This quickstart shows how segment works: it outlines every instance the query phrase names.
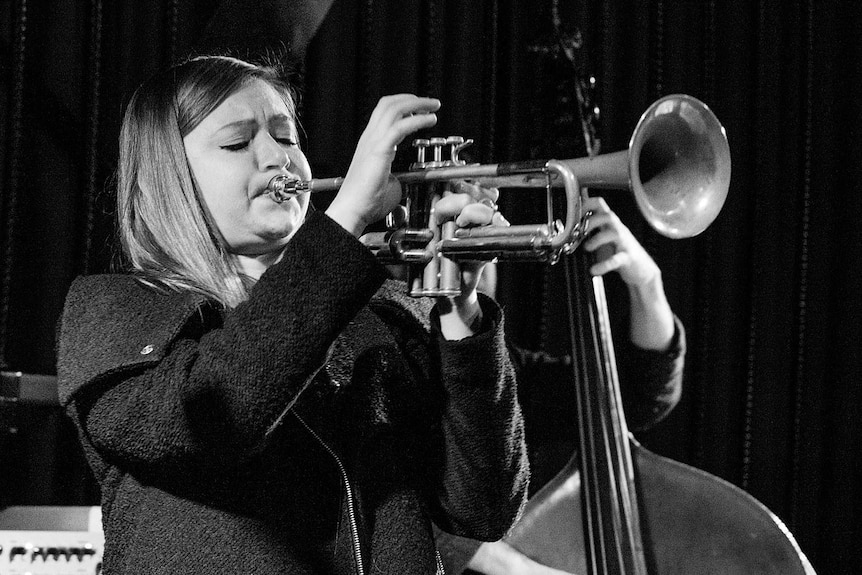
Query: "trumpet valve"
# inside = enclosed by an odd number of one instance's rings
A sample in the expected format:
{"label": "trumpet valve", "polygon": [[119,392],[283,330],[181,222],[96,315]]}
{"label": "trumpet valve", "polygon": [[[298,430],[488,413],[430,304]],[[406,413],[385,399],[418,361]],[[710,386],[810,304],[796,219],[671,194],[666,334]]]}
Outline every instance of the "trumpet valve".
{"label": "trumpet valve", "polygon": [[[473,144],[474,140],[466,139],[461,136],[450,136],[445,138],[441,137],[435,137],[428,139],[415,139],[412,144],[417,151],[417,160],[410,165],[410,170],[414,171],[435,168],[458,166],[466,165],[466,162],[459,157],[461,150]],[[449,146],[448,154],[444,153],[444,147]],[[430,149],[430,160],[429,157],[429,147]]]}
{"label": "trumpet valve", "polygon": [[434,137],[429,139],[432,152],[432,160],[426,164],[426,168],[436,168],[445,166],[445,162],[443,160],[443,148],[447,143],[447,138],[439,137]]}
{"label": "trumpet valve", "polygon": [[416,147],[417,155],[417,161],[410,166],[410,170],[415,170],[424,169],[426,162],[425,155],[426,157],[426,150],[430,145],[430,141],[427,139],[415,139],[412,144],[415,149]]}

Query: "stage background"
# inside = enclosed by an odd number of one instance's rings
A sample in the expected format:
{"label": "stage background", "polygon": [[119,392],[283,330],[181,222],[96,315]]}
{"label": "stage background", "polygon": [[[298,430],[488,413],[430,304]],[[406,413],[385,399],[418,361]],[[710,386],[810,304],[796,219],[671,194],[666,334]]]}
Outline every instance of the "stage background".
{"label": "stage background", "polygon": [[[687,327],[689,348],[683,401],[664,423],[638,438],[651,450],[708,471],[746,489],[785,521],[820,574],[847,574],[862,569],[860,537],[862,324],[862,185],[862,112],[860,108],[862,11],[855,3],[806,0],[709,0],[701,2],[576,0],[558,6],[563,32],[581,31],[580,72],[596,75],[603,152],[624,149],[641,112],[659,96],[683,91],[708,103],[726,127],[733,157],[731,190],[724,209],[710,229],[696,238],[671,242],[649,229],[624,193],[611,196],[612,205],[660,263],[672,305]],[[554,50],[551,1],[335,0],[327,15],[328,2],[268,1],[5,0],[0,5],[0,368],[53,375],[55,326],[68,285],[76,275],[107,270],[111,255],[113,181],[119,118],[132,89],[150,73],[191,52],[229,45],[241,55],[269,54],[297,62],[294,79],[303,89],[302,109],[307,153],[317,176],[343,175],[368,114],[381,94],[408,91],[442,98],[438,135],[459,134],[476,140],[470,155],[479,162],[582,156],[584,150],[570,105],[572,69]],[[0,405],[0,504],[91,504],[99,496],[60,408]],[[500,293],[515,341],[526,347],[564,350],[560,270],[532,264],[502,264]],[[523,221],[542,211],[527,193],[500,202],[510,220]],[[307,42],[324,13],[318,33]]]}

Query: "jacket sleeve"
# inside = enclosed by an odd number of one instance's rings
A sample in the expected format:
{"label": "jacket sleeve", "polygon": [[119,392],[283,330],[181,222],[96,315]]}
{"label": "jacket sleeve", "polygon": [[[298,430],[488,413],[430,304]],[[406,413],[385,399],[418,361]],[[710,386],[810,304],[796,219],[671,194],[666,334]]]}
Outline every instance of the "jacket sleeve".
{"label": "jacket sleeve", "polygon": [[681,396],[686,345],[685,331],[680,319],[674,316],[675,330],[670,345],[666,351],[645,350],[637,347],[625,338],[617,354],[619,374],[623,400],[623,406],[629,428],[634,432],[646,430],[662,420],[677,404]]}
{"label": "jacket sleeve", "polygon": [[[519,372],[520,398],[525,411],[528,441],[531,451],[546,443],[567,443],[569,450],[555,461],[562,467],[575,445],[577,424],[573,368],[571,356],[556,357],[540,352],[534,352],[511,346],[512,355]],[[631,431],[642,431],[656,424],[674,408],[681,396],[686,343],[684,326],[675,317],[675,331],[668,350],[663,352],[640,349],[624,337],[614,337],[615,354],[626,421]],[[621,328],[614,334],[626,334]]]}
{"label": "jacket sleeve", "polygon": [[439,337],[441,372],[444,390],[441,425],[444,444],[444,463],[437,499],[444,514],[435,517],[435,522],[445,531],[486,541],[498,540],[508,531],[525,502],[529,475],[523,418],[518,400],[515,372],[505,345],[502,313],[496,303],[480,294],[487,329],[472,337],[457,341],[447,341]]}
{"label": "jacket sleeve", "polygon": [[288,244],[281,262],[271,267],[253,288],[249,300],[229,312],[219,328],[197,332],[187,328],[202,308],[191,298],[183,298],[141,289],[136,292],[96,286],[85,278],[70,289],[60,329],[58,364],[61,395],[86,440],[103,456],[128,467],[177,470],[188,466],[241,465],[247,455],[254,454],[325,362],[331,342],[384,281],[386,274],[367,249],[324,214],[313,214]]}
{"label": "jacket sleeve", "polygon": [[[624,390],[625,413],[631,428],[635,430],[654,424],[671,410],[678,401],[682,383],[682,373],[685,350],[685,333],[681,322],[675,317],[676,330],[669,349],[664,352],[642,350],[629,343],[622,343],[617,355],[621,370],[620,377]],[[521,378],[519,383],[535,387],[529,390],[521,390],[527,413],[527,428],[531,445],[544,441],[558,441],[565,438],[573,448],[576,422],[574,418],[574,391],[572,387],[572,368],[570,358],[554,358],[541,353],[530,352],[516,347],[509,347]],[[438,527],[435,531],[438,547],[447,573],[458,575],[464,572],[468,563],[480,546],[481,541],[453,534]],[[557,467],[539,470],[537,488],[557,471]]]}

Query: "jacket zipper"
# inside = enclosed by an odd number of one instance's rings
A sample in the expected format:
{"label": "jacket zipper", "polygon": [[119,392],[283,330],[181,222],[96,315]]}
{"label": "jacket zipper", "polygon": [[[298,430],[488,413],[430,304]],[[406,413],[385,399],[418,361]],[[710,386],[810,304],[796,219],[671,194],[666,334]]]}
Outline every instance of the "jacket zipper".
{"label": "jacket zipper", "polygon": [[[347,503],[348,519],[351,535],[357,575],[364,575],[364,568],[361,553],[361,547],[358,528],[357,515],[355,507],[355,499],[352,486],[345,467],[337,454],[295,411],[293,413],[300,422],[334,459],[340,471],[345,488]],[[438,557],[438,567],[439,565],[439,555]]]}
{"label": "jacket zipper", "polygon": [[[355,504],[355,500],[351,484],[345,468],[339,457],[331,447],[295,412],[293,412],[296,417],[300,422],[334,459],[338,467],[345,485],[348,510],[348,518],[351,534],[354,554],[356,563],[357,575],[364,575],[364,568],[361,553],[361,547],[356,516]],[[436,569],[436,575],[445,575],[445,571],[439,551],[435,549]]]}

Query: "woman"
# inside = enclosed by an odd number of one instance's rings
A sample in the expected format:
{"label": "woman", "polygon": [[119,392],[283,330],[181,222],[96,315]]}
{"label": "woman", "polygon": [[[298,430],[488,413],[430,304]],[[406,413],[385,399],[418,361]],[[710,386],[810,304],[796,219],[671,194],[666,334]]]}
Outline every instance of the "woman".
{"label": "woman", "polygon": [[[434,573],[441,563],[433,542],[432,522],[453,533],[491,541],[505,534],[523,502],[527,474],[523,430],[512,368],[505,350],[500,309],[474,289],[482,267],[463,265],[462,296],[431,302],[407,299],[357,238],[367,224],[385,216],[401,198],[389,172],[396,145],[412,132],[435,125],[439,101],[405,94],[383,98],[372,113],[341,188],[326,211],[309,214],[307,194],[276,202],[267,184],[277,175],[308,179],[311,171],[298,145],[294,100],[273,71],[230,58],[203,57],[181,64],[141,85],[129,105],[121,133],[118,204],[120,238],[130,273],[78,278],[70,289],[61,323],[58,362],[62,399],[78,427],[85,451],[102,489],[105,573]],[[503,224],[491,207],[456,193],[436,205],[441,218],[455,218],[460,225]]]}

